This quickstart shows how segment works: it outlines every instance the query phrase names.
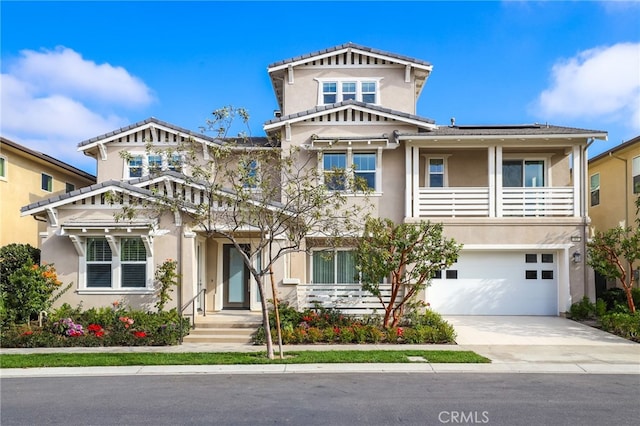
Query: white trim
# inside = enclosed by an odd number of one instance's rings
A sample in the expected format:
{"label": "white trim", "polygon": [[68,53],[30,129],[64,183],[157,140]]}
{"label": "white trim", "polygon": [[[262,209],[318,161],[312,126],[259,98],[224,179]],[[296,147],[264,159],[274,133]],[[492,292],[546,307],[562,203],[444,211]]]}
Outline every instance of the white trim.
{"label": "white trim", "polygon": [[[344,92],[343,83],[355,83],[355,101],[367,103],[373,105],[382,105],[380,82],[385,78],[383,77],[358,77],[354,78],[342,77],[337,78],[314,78],[318,83],[317,105],[319,106],[328,105],[344,101]],[[336,83],[335,102],[324,103],[324,92],[323,87],[324,83]],[[363,99],[363,92],[362,87],[363,83],[375,83],[376,87],[374,92],[375,98],[375,102],[365,102]]]}
{"label": "white trim", "polygon": [[443,187],[449,187],[448,172],[448,158],[453,154],[438,154],[431,153],[427,154],[424,154],[421,156],[425,158],[425,166],[424,187],[430,188],[430,160],[440,159],[443,160]]}
{"label": "white trim", "polygon": [[[345,53],[355,53],[361,55],[384,60],[401,65],[409,65],[430,72],[434,66],[421,64],[410,61],[399,59],[394,57],[361,50],[351,46],[321,54],[311,56],[307,56],[301,59],[294,61],[290,61],[283,64],[268,68],[269,73],[290,67],[293,67],[326,58],[335,56],[339,56]],[[367,67],[374,67],[379,65],[373,64],[354,64],[353,67],[357,66],[358,68]],[[336,65],[325,65],[324,67],[331,67]]]}
{"label": "white trim", "polygon": [[[544,141],[546,146],[561,146],[565,147],[571,143],[582,144],[582,139],[586,139],[591,138],[603,140],[607,139],[607,133],[591,133],[587,134],[528,134],[506,135],[423,135],[416,134],[406,135],[398,134],[398,140],[413,141],[441,141],[454,142],[467,141],[471,142],[500,141],[527,140],[534,139]],[[553,139],[559,139],[558,145],[545,143]]]}

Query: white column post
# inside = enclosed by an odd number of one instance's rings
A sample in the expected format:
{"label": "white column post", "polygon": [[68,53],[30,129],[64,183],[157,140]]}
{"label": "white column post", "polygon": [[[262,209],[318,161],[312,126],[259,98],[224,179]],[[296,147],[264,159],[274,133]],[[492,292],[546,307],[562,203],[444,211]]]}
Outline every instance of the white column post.
{"label": "white column post", "polygon": [[583,176],[584,171],[582,165],[581,150],[579,146],[574,146],[572,154],[573,170],[573,217],[580,217],[581,213],[581,200],[583,196],[583,190],[581,187],[581,183],[583,180],[586,181]]}
{"label": "white column post", "polygon": [[503,204],[502,183],[503,179],[502,174],[502,164],[503,160],[502,153],[502,146],[496,146],[495,171],[495,185],[496,189],[495,193],[496,199],[496,217],[503,217]]}
{"label": "white column post", "polygon": [[412,162],[411,157],[413,148],[407,144],[405,144],[405,217],[407,218],[413,216],[412,203],[412,172],[411,168],[412,166]]}
{"label": "white column post", "polygon": [[412,185],[413,207],[413,216],[420,216],[419,203],[420,200],[419,193],[419,147],[415,146],[412,146]]}
{"label": "white column post", "polygon": [[488,173],[489,195],[489,211],[488,213],[489,217],[496,217],[496,151],[496,146],[488,146]]}

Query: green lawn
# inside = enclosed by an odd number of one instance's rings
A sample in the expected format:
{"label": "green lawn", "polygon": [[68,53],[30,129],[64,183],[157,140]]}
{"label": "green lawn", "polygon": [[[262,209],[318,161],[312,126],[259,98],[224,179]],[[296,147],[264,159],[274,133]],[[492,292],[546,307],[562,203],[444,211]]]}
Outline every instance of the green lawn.
{"label": "green lawn", "polygon": [[68,367],[152,365],[214,365],[285,364],[334,363],[410,363],[409,356],[415,356],[422,357],[431,363],[490,363],[490,360],[470,351],[435,351],[413,350],[405,351],[397,350],[347,351],[317,351],[285,352],[285,359],[268,360],[264,352],[254,353],[86,353],[78,354],[64,353],[42,354],[4,354],[0,356],[0,368]]}

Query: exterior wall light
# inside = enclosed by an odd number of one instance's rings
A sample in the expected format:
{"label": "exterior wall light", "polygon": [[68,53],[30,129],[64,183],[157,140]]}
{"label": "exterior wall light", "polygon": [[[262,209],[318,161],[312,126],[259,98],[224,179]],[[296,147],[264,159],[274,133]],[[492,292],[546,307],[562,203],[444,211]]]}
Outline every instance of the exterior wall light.
{"label": "exterior wall light", "polygon": [[573,263],[577,263],[575,264],[581,263],[582,257],[581,253],[578,251],[577,251],[573,253],[572,257]]}

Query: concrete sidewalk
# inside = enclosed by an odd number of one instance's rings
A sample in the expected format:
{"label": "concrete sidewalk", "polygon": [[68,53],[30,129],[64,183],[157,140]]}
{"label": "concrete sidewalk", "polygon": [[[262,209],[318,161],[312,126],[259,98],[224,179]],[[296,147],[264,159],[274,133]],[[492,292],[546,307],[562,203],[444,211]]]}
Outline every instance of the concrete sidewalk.
{"label": "concrete sidewalk", "polygon": [[[421,361],[402,364],[328,364],[153,366],[61,368],[0,369],[0,378],[17,377],[38,377],[126,375],[189,374],[259,374],[324,373],[454,373],[474,372],[479,373],[551,373],[596,374],[640,374],[640,345],[588,326],[559,317],[445,317],[455,328],[458,335],[456,345],[285,345],[284,352],[320,350],[470,350],[491,359],[492,364],[438,364]],[[177,346],[159,347],[130,347],[1,349],[0,354],[59,353],[127,353],[144,352],[167,353],[230,352],[265,352],[265,347],[246,344],[205,344],[191,343]]]}

